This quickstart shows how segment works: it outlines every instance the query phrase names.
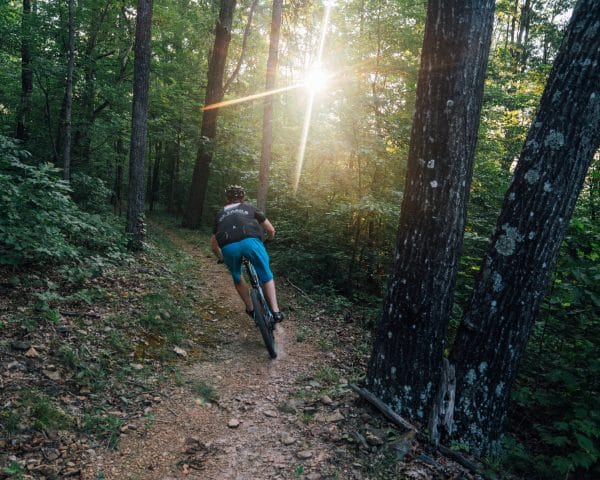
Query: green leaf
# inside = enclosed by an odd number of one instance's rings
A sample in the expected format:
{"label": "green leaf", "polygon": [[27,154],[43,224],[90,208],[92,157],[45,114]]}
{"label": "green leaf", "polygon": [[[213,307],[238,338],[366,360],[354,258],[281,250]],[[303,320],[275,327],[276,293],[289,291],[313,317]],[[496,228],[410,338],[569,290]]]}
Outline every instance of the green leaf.
{"label": "green leaf", "polygon": [[579,445],[584,451],[595,459],[596,459],[598,455],[598,451],[595,446],[593,441],[587,437],[581,434],[576,433],[575,436]]}

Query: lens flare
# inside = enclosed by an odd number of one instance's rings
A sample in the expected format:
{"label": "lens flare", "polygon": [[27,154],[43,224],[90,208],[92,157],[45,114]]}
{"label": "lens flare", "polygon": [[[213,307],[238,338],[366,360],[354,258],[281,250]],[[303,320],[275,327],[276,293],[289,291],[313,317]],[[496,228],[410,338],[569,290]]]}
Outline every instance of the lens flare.
{"label": "lens flare", "polygon": [[317,93],[323,91],[327,87],[329,79],[329,75],[320,67],[316,67],[309,70],[304,82],[306,88]]}
{"label": "lens flare", "polygon": [[[305,153],[313,107],[316,90],[310,87],[306,106],[304,122],[300,143],[298,154],[296,169],[293,186],[294,195],[297,192],[299,184]],[[318,54],[317,53],[316,65],[320,67],[324,48],[326,33],[329,21],[331,10],[334,4],[333,0],[325,3],[325,10],[321,30]]]}

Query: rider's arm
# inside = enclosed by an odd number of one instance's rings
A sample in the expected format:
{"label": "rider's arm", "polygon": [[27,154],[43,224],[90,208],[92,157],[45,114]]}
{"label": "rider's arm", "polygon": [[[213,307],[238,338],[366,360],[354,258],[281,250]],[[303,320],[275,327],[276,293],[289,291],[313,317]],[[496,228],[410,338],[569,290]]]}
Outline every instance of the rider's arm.
{"label": "rider's arm", "polygon": [[210,240],[211,242],[211,248],[216,257],[220,260],[222,260],[222,254],[215,236],[213,233]]}
{"label": "rider's arm", "polygon": [[275,230],[273,226],[268,219],[265,219],[261,224],[267,234],[267,239],[271,240],[274,238],[275,234]]}

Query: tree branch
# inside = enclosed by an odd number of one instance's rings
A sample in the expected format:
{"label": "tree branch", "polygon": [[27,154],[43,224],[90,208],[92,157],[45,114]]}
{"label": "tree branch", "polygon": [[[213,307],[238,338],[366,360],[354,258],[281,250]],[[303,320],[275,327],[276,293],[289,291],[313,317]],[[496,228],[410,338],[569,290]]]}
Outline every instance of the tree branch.
{"label": "tree branch", "polygon": [[242,47],[239,59],[235,68],[231,75],[227,80],[223,88],[223,93],[225,93],[228,89],[237,76],[241,67],[242,63],[247,47],[247,43],[250,32],[253,17],[258,1],[259,0],[253,0],[248,14],[248,19],[245,28],[242,43]]}
{"label": "tree branch", "polygon": [[[421,440],[423,436],[419,430],[409,422],[400,416],[387,405],[369,391],[354,384],[350,384],[351,389],[374,406],[387,418],[395,424],[417,433]],[[477,465],[460,454],[440,444],[434,446],[442,455],[455,461],[472,472],[478,474],[482,475],[481,469]]]}

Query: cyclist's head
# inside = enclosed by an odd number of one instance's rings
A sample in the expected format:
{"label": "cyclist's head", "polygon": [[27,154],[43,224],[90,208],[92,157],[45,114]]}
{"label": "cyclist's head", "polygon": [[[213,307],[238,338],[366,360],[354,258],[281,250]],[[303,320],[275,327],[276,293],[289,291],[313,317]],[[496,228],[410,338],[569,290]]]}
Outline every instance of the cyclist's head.
{"label": "cyclist's head", "polygon": [[225,194],[227,201],[231,203],[236,202],[240,202],[244,200],[245,192],[244,187],[237,185],[230,185],[225,188]]}

